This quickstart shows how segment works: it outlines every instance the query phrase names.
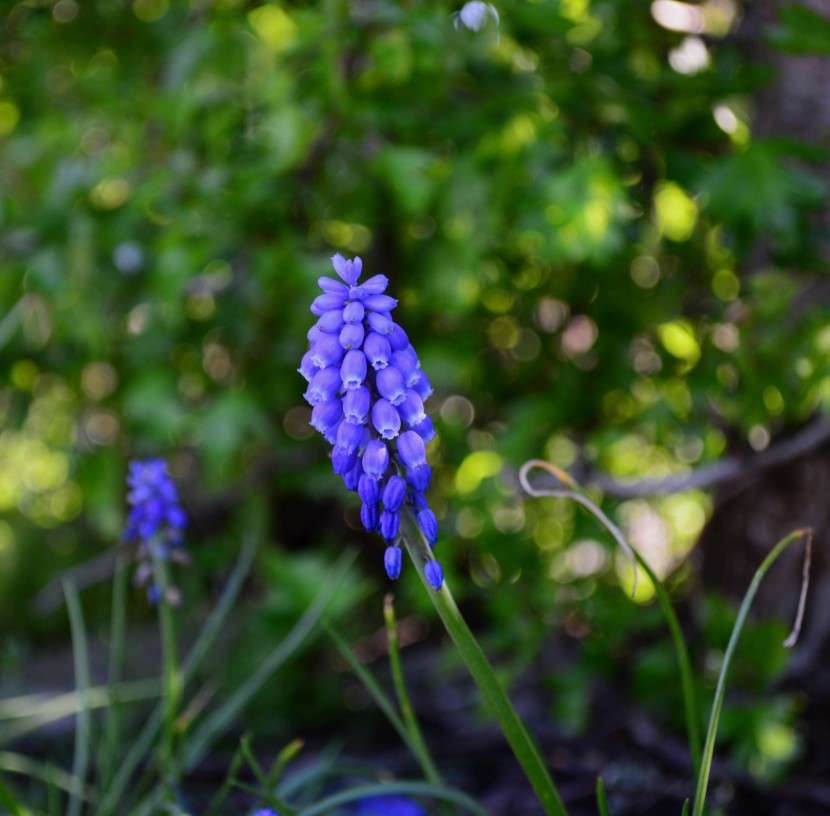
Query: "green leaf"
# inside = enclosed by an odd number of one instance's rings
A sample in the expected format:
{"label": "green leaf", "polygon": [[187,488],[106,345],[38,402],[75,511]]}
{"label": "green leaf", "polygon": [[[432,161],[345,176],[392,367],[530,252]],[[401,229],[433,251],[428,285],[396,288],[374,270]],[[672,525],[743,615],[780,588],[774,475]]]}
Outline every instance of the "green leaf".
{"label": "green leaf", "polygon": [[830,54],[830,19],[802,5],[794,3],[785,5],[779,10],[780,23],[769,32],[768,41],[777,49],[795,54]]}

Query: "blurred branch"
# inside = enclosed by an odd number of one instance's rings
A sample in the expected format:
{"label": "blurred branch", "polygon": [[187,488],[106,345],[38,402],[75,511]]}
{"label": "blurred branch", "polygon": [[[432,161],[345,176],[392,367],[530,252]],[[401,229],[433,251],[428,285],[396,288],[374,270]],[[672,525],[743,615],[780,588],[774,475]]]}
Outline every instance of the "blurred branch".
{"label": "blurred branch", "polygon": [[694,488],[705,489],[728,483],[740,484],[740,490],[761,472],[797,459],[819,448],[830,441],[830,421],[822,417],[814,421],[792,436],[775,444],[764,451],[744,456],[728,456],[719,462],[693,469],[687,473],[675,475],[660,479],[646,479],[638,481],[622,481],[603,473],[587,473],[583,480],[589,487],[599,489],[612,498],[627,499],[662,494],[671,494]]}

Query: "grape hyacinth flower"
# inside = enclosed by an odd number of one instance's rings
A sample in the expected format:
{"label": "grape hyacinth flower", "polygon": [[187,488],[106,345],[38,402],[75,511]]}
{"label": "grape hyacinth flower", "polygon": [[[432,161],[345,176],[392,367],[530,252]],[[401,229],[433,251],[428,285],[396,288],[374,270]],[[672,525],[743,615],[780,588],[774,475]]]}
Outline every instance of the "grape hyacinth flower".
{"label": "grape hyacinth flower", "polygon": [[[167,473],[165,461],[159,459],[141,461],[135,460],[130,462],[127,480],[129,491],[127,498],[131,506],[123,536],[124,540],[138,542],[137,559],[139,563],[134,579],[136,585],[148,585],[148,598],[153,604],[160,600],[160,590],[153,580],[153,558],[187,564],[189,558],[183,547],[183,530],[186,525],[186,517],[179,503],[176,486]],[[179,592],[171,587],[166,596],[171,606],[179,603]]]}
{"label": "grape hyacinth flower", "polygon": [[[362,261],[358,256],[350,261],[335,253],[331,262],[340,279],[322,277],[317,281],[323,293],[312,302],[311,312],[319,318],[308,334],[310,345],[298,370],[309,383],[304,397],[312,407],[311,425],[332,445],[332,468],[361,499],[361,520],[367,531],[380,533],[387,543],[383,564],[389,577],[396,580],[401,572],[400,513],[405,505],[412,507],[419,525],[432,548],[437,541],[437,522],[424,497],[432,476],[426,457],[425,444],[436,435],[423,404],[433,390],[406,332],[391,318],[398,301],[385,293],[389,281],[385,275],[374,275],[361,283]],[[430,556],[423,570],[432,588],[439,591],[443,583],[442,566]]]}

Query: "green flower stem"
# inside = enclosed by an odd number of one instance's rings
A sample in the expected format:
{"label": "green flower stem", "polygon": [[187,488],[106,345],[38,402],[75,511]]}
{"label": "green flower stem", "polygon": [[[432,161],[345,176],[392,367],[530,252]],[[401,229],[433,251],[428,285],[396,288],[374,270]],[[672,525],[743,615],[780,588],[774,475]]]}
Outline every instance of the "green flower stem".
{"label": "green flower stem", "polygon": [[[680,674],[689,746],[696,778],[699,774],[701,750],[701,731],[696,690],[689,655],[680,624],[668,594],[662,583],[645,560],[625,539],[621,531],[595,503],[585,494],[580,486],[566,473],[559,468],[542,460],[529,460],[520,470],[520,482],[527,493],[535,497],[549,497],[568,498],[577,502],[592,514],[609,532],[623,551],[629,555],[644,571],[652,583],[672,639]],[[535,467],[541,468],[559,480],[563,486],[545,489],[533,488],[528,479],[528,472]]]}
{"label": "green flower stem", "polygon": [[402,515],[402,537],[406,547],[445,627],[480,691],[487,707],[498,723],[534,790],[547,816],[567,816],[567,813],[542,757],[501,686],[495,673],[457,608],[446,581],[440,591],[436,592],[430,587],[423,570],[425,554],[429,552],[429,548],[418,527],[411,510],[407,509]]}
{"label": "green flower stem", "polygon": [[154,579],[159,591],[158,609],[163,655],[163,694],[164,716],[163,740],[161,748],[160,766],[169,784],[175,785],[179,778],[179,771],[176,752],[177,732],[177,720],[183,692],[183,681],[178,661],[176,632],[173,612],[168,595],[169,584],[167,574],[167,565],[151,546]]}
{"label": "green flower stem", "polygon": [[[793,543],[805,537],[807,538],[807,551],[804,564],[809,565],[812,531],[808,529],[798,529],[780,541],[767,556],[754,575],[752,582],[743,600],[725,652],[712,706],[700,770],[695,794],[693,816],[702,816],[705,808],[706,795],[714,751],[715,742],[725,691],[727,674],[743,627],[750,608],[761,582],[770,568],[780,555]],[[805,565],[802,601],[799,606],[799,613],[794,632],[798,630],[803,609],[803,601],[809,570]],[[793,645],[794,638],[790,636],[784,645]]]}
{"label": "green flower stem", "polygon": [[410,739],[410,744],[415,752],[427,778],[432,784],[440,786],[444,784],[443,780],[431,757],[409,698],[402,668],[395,615],[392,594],[387,594],[384,600],[384,618],[387,630],[390,663],[394,685],[404,723]]}

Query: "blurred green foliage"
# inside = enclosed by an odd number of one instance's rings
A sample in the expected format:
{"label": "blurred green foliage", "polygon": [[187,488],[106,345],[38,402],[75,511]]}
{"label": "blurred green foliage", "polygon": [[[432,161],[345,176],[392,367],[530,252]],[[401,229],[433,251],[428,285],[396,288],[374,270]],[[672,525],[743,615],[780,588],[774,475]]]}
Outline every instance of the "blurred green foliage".
{"label": "blurred green foliage", "polygon": [[[512,0],[500,6],[501,27],[455,31],[447,2],[263,3],[240,0],[27,0],[8,5],[0,51],[0,618],[5,626],[32,632],[49,625],[31,615],[33,595],[61,570],[113,547],[123,522],[123,477],[129,457],[168,454],[193,520],[190,542],[204,586],[229,558],[242,529],[258,528],[282,551],[366,542],[364,573],[381,586],[381,547],[361,534],[352,499],[330,473],[324,442],[312,435],[297,368],[312,319],[307,308],[333,251],[363,256],[367,270],[387,274],[405,326],[436,388],[433,501],[442,526],[441,556],[449,575],[470,574],[482,617],[495,622],[493,641],[528,660],[567,602],[627,573],[593,523],[566,501],[523,503],[517,498],[515,470],[528,457],[548,457],[567,468],[583,456],[618,477],[676,474],[718,458],[732,444],[765,447],[771,435],[825,408],[830,392],[827,306],[803,294],[828,272],[813,214],[826,205],[825,187],[809,170],[826,152],[814,146],[753,135],[751,94],[769,80],[769,71],[746,63],[727,34],[740,24],[740,6],[712,3],[703,38],[678,29],[640,0]],[[707,496],[696,493],[622,503],[617,513],[630,535],[659,542],[648,555],[663,576],[689,551],[710,510]],[[808,11],[792,5],[768,37],[776,47],[799,53],[824,47]],[[269,615],[281,616],[295,594],[300,609],[313,559],[282,587],[279,553],[262,570]],[[427,603],[405,575],[400,591],[415,610]],[[754,268],[761,239],[767,251],[763,268]]]}

